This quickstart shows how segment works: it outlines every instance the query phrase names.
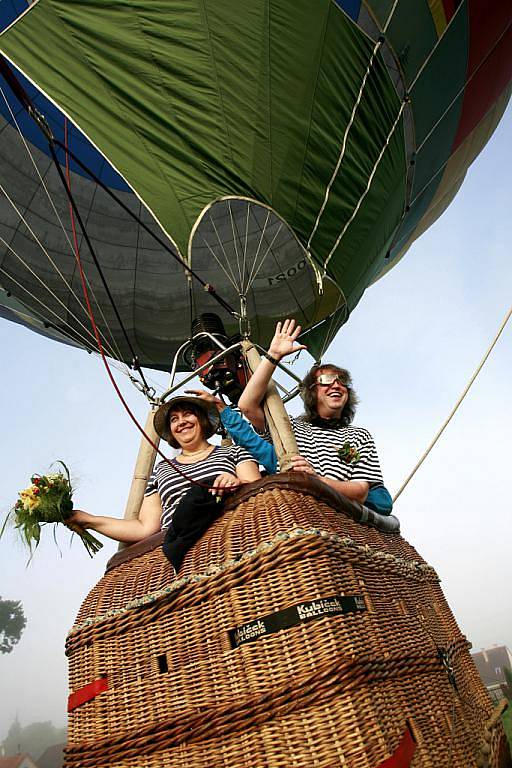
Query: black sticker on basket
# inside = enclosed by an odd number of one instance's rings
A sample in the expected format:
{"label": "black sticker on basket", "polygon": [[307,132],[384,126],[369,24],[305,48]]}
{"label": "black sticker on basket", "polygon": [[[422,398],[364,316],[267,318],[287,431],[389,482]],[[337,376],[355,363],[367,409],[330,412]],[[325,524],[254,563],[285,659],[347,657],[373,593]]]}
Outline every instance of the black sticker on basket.
{"label": "black sticker on basket", "polygon": [[301,623],[321,618],[328,615],[333,616],[367,610],[363,597],[358,595],[350,596],[343,596],[335,595],[304,602],[254,620],[229,630],[230,645],[235,648],[245,643],[254,641],[262,637],[294,626]]}

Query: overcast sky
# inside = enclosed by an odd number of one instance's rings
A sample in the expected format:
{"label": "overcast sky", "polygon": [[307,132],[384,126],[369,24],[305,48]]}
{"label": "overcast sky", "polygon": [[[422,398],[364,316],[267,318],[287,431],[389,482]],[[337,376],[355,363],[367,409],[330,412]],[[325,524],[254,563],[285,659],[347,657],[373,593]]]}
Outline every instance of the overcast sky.
{"label": "overcast sky", "polygon": [[[366,426],[375,436],[387,486],[395,492],[452,408],[511,304],[512,266],[512,112],[510,108],[487,147],[470,170],[460,193],[450,208],[386,277],[370,288],[326,356],[351,370],[361,401],[355,423]],[[511,524],[509,436],[512,426],[510,401],[512,328],[510,324],[446,433],[395,505],[404,535],[437,571],[458,623],[476,649],[497,643],[512,646],[512,613],[510,603],[510,536]],[[122,515],[140,438],[121,407],[98,357],[60,345],[0,320],[0,340],[2,359],[0,512],[5,515],[33,472],[44,472],[56,458],[68,463],[76,482],[75,505],[96,513]],[[62,557],[48,531],[28,568],[26,552],[9,531],[0,542],[1,597],[21,601],[29,624],[12,654],[0,656],[0,740],[17,713],[23,724],[50,719],[60,727],[66,720],[67,670],[63,649],[65,637],[86,594],[98,580],[117,545],[107,541],[101,553],[91,561],[77,540],[70,546],[67,530],[60,534]],[[140,421],[146,417],[146,401],[123,376],[118,379]],[[304,353],[294,367],[300,375],[312,362]]]}

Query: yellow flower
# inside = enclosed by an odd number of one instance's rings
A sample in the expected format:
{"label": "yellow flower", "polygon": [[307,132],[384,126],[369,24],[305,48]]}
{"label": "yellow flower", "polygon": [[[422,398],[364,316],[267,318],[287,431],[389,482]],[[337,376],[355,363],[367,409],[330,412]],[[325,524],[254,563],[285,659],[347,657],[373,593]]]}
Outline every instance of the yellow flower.
{"label": "yellow flower", "polygon": [[19,495],[24,508],[31,511],[39,506],[39,498],[29,489],[25,490],[20,492]]}

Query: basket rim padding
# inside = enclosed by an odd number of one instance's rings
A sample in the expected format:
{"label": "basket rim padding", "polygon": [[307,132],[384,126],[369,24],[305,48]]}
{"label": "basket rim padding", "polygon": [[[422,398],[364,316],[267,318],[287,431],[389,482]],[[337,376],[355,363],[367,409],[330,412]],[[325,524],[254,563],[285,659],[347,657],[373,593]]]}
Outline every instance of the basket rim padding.
{"label": "basket rim padding", "polygon": [[[344,496],[324,483],[319,479],[306,473],[293,471],[265,477],[252,483],[246,484],[229,496],[224,507],[224,511],[229,511],[256,495],[274,489],[297,491],[325,502],[334,509],[341,512],[357,522],[374,527],[385,533],[398,534],[400,530],[397,518],[390,516],[385,517]],[[123,563],[127,562],[162,545],[165,535],[163,530],[137,543],[129,546],[113,555],[107,563],[105,573],[109,571]],[[396,522],[390,531],[389,523],[391,519]]]}

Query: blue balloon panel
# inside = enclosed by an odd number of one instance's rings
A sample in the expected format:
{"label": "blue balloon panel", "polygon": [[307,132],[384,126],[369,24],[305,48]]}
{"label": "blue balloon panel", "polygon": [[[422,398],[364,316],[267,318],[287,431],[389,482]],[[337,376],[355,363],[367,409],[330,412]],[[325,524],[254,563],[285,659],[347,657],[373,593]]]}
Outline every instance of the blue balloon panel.
{"label": "blue balloon panel", "polygon": [[[91,143],[84,134],[68,121],[68,148],[109,187],[116,190],[130,191],[129,187],[118,173],[104,157]],[[9,123],[14,124],[13,114],[23,135],[28,142],[49,155],[48,142],[43,134],[21,105],[4,79],[0,74],[0,86],[4,95],[0,94],[0,113]],[[51,102],[14,67],[10,65],[16,77],[33,103],[48,122],[56,139],[65,143],[65,115]],[[0,33],[4,30],[28,8],[27,0],[0,0]],[[70,161],[70,168],[72,172],[88,177],[77,165]],[[61,150],[58,154],[61,164],[65,165],[64,154]]]}

